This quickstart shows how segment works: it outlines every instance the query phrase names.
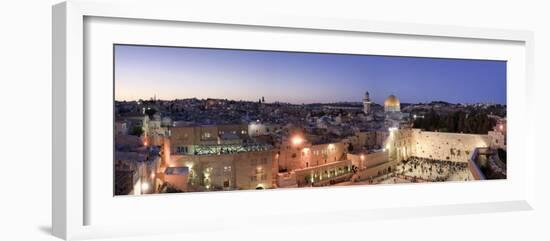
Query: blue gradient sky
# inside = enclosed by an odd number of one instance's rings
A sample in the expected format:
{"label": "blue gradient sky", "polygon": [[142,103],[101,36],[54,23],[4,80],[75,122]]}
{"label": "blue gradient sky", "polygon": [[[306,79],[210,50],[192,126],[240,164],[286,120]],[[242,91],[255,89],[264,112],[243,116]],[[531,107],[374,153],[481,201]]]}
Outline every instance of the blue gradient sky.
{"label": "blue gradient sky", "polygon": [[265,96],[266,102],[280,101],[298,104],[306,103],[353,101],[361,101],[365,91],[369,91],[374,102],[381,103],[389,94],[394,94],[404,103],[415,103],[439,100],[455,103],[475,103],[479,102],[506,103],[506,61],[468,60],[355,55],[232,50],[143,46],[115,45],[115,100],[126,100],[149,99],[156,94],[159,99],[168,100],[190,98],[216,98],[257,101],[261,96]]}

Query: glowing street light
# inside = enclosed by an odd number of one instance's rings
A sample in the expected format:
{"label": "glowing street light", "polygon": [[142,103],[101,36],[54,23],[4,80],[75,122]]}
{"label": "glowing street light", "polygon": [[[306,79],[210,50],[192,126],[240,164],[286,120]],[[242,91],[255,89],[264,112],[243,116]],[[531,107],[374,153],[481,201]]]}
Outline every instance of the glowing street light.
{"label": "glowing street light", "polygon": [[150,186],[148,182],[142,182],[141,185],[141,192],[142,194],[147,192],[149,190]]}
{"label": "glowing street light", "polygon": [[304,141],[305,140],[301,137],[299,136],[295,136],[291,138],[291,143],[294,145],[301,145]]}

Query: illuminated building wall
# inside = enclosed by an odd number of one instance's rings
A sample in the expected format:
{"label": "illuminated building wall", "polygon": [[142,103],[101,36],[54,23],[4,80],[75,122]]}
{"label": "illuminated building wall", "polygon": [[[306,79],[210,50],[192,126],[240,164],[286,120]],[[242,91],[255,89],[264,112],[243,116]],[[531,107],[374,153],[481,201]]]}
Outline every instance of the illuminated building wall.
{"label": "illuminated building wall", "polygon": [[160,118],[157,120],[150,120],[148,124],[147,134],[149,138],[148,138],[150,143],[148,144],[156,146],[162,145],[163,138],[168,135],[168,129],[164,127],[162,127]]}
{"label": "illuminated building wall", "polygon": [[376,148],[374,147],[383,148],[383,145],[386,141],[389,134],[387,131],[369,131],[365,132],[359,132],[357,133],[353,136],[348,138],[349,143],[353,144],[354,150],[358,150],[362,148],[363,147],[367,147],[367,149]]}
{"label": "illuminated building wall", "polygon": [[317,166],[345,159],[345,145],[341,142],[337,142],[333,143],[313,145],[307,143],[297,144],[288,143],[281,146],[279,159],[280,169],[285,169],[288,171]]}
{"label": "illuminated building wall", "polygon": [[347,159],[351,161],[353,165],[359,169],[364,169],[369,167],[373,167],[385,162],[389,162],[388,156],[388,152],[386,151],[380,151],[378,152],[374,152],[366,154],[361,153],[353,154],[348,153],[347,155]]}
{"label": "illuminated building wall", "polygon": [[275,133],[276,129],[277,131],[281,127],[273,124],[268,124],[260,122],[255,121],[248,124],[248,132],[249,136],[254,137],[258,136],[267,135]]}
{"label": "illuminated building wall", "polygon": [[506,133],[505,133],[498,131],[491,131],[488,133],[491,142],[490,145],[493,148],[500,148],[506,150]]}
{"label": "illuminated building wall", "polygon": [[218,130],[218,135],[228,134],[232,134],[237,136],[242,139],[244,139],[248,137],[249,136],[248,131],[248,125],[244,124],[234,124],[232,125],[218,125],[216,126]]}
{"label": "illuminated building wall", "polygon": [[171,152],[177,154],[194,154],[196,146],[201,145],[213,145],[234,144],[238,144],[242,143],[242,140],[248,138],[248,126],[245,124],[237,124],[233,125],[223,125],[201,126],[176,126],[171,129]]}
{"label": "illuminated building wall", "polygon": [[400,161],[405,160],[412,156],[413,156],[413,149],[412,145],[414,141],[413,129],[408,128],[402,129],[397,130],[392,128],[388,133],[389,133],[387,141],[384,146],[385,150],[389,152],[389,159],[395,161]]}
{"label": "illuminated building wall", "polygon": [[506,119],[499,119],[496,125],[493,129],[493,131],[489,131],[488,133],[491,142],[490,145],[493,148],[501,148],[505,150],[506,150],[507,144],[507,126]]}
{"label": "illuminated building wall", "polygon": [[272,187],[273,174],[272,171],[272,164],[275,158],[276,151],[272,150],[266,151],[257,151],[218,155],[172,155],[171,158],[170,166],[185,166],[189,168],[189,173],[188,180],[191,187],[208,190],[254,189],[259,187],[266,188]]}
{"label": "illuminated building wall", "polygon": [[385,174],[390,173],[395,167],[397,163],[398,162],[390,161],[383,161],[376,165],[367,167],[366,169],[359,170],[357,173],[357,177],[358,179],[371,178]]}
{"label": "illuminated building wall", "polygon": [[164,167],[169,165],[170,162],[171,164],[171,151],[170,149],[171,145],[170,138],[166,137],[164,137],[163,140],[161,152],[161,162],[159,167],[157,167],[157,171],[161,165],[162,166]]}
{"label": "illuminated building wall", "polygon": [[332,162],[330,163],[307,168],[301,169],[295,171],[295,175],[297,186],[322,186],[334,184],[331,182],[344,181],[349,180],[353,173],[351,170],[352,165],[350,160],[344,160],[342,161]]}

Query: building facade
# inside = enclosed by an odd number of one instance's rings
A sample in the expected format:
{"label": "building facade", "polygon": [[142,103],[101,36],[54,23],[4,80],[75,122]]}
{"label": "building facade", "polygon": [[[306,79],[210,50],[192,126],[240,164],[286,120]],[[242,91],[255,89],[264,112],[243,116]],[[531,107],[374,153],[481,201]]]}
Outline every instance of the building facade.
{"label": "building facade", "polygon": [[170,131],[171,139],[171,150],[173,154],[211,154],[228,153],[233,152],[245,143],[244,142],[248,137],[248,126],[245,124],[236,124],[234,125],[221,125],[199,126],[178,126],[172,127]]}
{"label": "building facade", "polygon": [[322,144],[312,144],[305,141],[302,143],[294,143],[291,141],[287,141],[280,146],[278,162],[279,164],[279,170],[291,171],[299,169],[308,168],[339,161],[345,159],[346,145],[342,142],[338,142]]}
{"label": "building facade", "polygon": [[172,155],[169,166],[183,166],[187,167],[189,171],[188,178],[188,189],[194,191],[217,190],[230,190],[257,189],[272,188],[273,180],[272,166],[276,155],[276,151],[272,150],[267,151],[256,151],[217,155]]}

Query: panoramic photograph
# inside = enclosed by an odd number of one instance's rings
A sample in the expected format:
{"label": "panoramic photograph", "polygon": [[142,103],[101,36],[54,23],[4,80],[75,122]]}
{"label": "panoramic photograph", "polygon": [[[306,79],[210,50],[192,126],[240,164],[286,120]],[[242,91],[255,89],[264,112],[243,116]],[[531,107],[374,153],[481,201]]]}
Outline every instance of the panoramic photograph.
{"label": "panoramic photograph", "polygon": [[114,54],[114,128],[113,195],[144,195],[149,194],[326,187],[330,186],[381,185],[441,182],[462,182],[506,179],[507,128],[506,121],[506,61],[369,55],[340,53],[324,53],[158,46],[114,44]]}

